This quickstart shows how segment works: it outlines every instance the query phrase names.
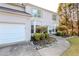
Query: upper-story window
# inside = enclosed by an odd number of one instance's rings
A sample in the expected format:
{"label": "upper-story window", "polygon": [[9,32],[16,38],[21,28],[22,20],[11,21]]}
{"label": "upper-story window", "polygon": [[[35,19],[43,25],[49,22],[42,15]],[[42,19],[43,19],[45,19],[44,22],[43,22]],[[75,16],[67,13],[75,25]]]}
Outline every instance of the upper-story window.
{"label": "upper-story window", "polygon": [[52,16],[53,20],[56,20],[56,15],[54,15]]}
{"label": "upper-story window", "polygon": [[31,10],[32,16],[37,17],[41,17],[41,10],[35,9],[34,8]]}

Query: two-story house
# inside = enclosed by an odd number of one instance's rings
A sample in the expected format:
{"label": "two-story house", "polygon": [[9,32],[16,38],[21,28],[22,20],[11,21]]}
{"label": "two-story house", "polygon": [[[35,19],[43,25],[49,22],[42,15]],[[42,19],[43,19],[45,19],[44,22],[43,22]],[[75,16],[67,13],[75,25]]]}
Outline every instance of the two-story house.
{"label": "two-story house", "polygon": [[57,13],[50,11],[40,7],[27,3],[25,5],[25,11],[33,16],[32,19],[31,24],[33,30],[35,30],[31,32],[34,33],[36,33],[36,26],[38,25],[43,26],[47,26],[48,28],[48,33],[51,34],[49,33],[55,34],[56,32],[56,28],[58,24],[59,18],[57,14]]}
{"label": "two-story house", "polygon": [[31,4],[26,3],[22,4],[16,3],[0,3],[0,44],[9,43],[17,42],[24,41],[26,42],[31,40],[31,33],[32,35],[31,30],[32,28],[34,30],[33,33],[36,33],[36,26],[38,25],[43,26],[47,26],[48,28],[48,33],[50,34],[51,33],[55,34],[56,33],[56,29],[58,22],[59,19],[57,14],[54,12],[47,10],[43,8],[38,7]]}

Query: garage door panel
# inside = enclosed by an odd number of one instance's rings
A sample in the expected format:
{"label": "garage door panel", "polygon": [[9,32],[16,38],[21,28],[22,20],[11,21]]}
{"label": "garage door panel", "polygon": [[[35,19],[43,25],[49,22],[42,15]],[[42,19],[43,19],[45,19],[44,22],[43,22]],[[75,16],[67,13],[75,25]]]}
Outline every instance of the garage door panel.
{"label": "garage door panel", "polygon": [[16,42],[17,41],[21,41],[25,40],[25,25],[23,24],[0,24],[0,44],[7,43]]}

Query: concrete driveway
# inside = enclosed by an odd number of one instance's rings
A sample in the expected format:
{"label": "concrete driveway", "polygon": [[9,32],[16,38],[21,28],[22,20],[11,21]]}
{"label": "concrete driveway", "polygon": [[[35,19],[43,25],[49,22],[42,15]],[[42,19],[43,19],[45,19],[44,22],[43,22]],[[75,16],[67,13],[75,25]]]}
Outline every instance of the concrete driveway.
{"label": "concrete driveway", "polygon": [[52,37],[56,38],[57,42],[50,44],[52,45],[38,50],[36,50],[34,45],[29,43],[22,42],[18,44],[14,44],[9,46],[3,47],[0,48],[0,56],[59,56],[70,46],[69,42],[65,40],[67,38],[56,37],[58,36],[54,36]]}
{"label": "concrete driveway", "polygon": [[39,56],[40,54],[36,51],[38,50],[35,50],[33,46],[29,43],[23,42],[15,44],[9,46],[3,47],[0,48],[0,56]]}

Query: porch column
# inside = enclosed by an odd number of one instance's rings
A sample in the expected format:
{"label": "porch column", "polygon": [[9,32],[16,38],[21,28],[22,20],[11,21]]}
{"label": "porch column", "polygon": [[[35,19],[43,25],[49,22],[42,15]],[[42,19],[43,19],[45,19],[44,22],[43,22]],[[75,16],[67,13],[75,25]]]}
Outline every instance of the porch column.
{"label": "porch column", "polygon": [[47,31],[49,35],[49,25],[48,27],[48,30]]}
{"label": "porch column", "polygon": [[36,22],[34,22],[34,33],[36,33]]}

